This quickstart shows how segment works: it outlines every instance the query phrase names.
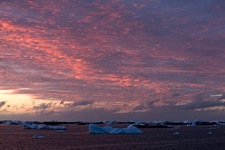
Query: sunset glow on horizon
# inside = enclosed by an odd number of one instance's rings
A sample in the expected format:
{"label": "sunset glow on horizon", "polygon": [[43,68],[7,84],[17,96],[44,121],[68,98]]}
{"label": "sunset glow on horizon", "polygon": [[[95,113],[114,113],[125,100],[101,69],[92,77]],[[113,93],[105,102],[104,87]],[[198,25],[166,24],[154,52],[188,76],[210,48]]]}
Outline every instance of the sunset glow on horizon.
{"label": "sunset glow on horizon", "polygon": [[3,0],[0,4],[0,119],[33,120],[155,120],[166,119],[170,120],[191,119],[203,119],[208,120],[225,118],[225,49],[225,1],[217,0],[182,1],[178,0],[90,0],[55,0],[51,1],[23,0],[13,0],[9,1]]}

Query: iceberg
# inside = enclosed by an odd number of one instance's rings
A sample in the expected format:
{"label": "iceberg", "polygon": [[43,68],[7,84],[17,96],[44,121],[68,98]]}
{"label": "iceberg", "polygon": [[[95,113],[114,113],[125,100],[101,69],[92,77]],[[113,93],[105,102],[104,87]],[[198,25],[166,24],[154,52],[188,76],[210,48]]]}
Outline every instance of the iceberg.
{"label": "iceberg", "polygon": [[126,128],[113,128],[113,127],[108,125],[103,127],[101,127],[97,125],[93,124],[89,124],[89,133],[94,134],[137,134],[144,133],[141,130],[136,127],[132,125],[130,125]]}
{"label": "iceberg", "polygon": [[31,129],[46,130],[66,130],[66,126],[57,126],[59,125],[56,126],[52,125],[38,124],[32,123],[34,124],[24,124],[24,129]]}
{"label": "iceberg", "polygon": [[7,120],[6,119],[5,124],[10,125],[21,125],[23,123],[20,121],[15,121],[11,120]]}

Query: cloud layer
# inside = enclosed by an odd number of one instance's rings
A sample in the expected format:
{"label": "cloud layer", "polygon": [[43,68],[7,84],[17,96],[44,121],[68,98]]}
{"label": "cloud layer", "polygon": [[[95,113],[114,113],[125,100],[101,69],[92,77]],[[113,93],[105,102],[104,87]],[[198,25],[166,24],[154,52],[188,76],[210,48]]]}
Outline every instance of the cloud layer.
{"label": "cloud layer", "polygon": [[[50,102],[34,105],[35,110],[46,110],[60,107],[60,113],[75,111],[71,108],[76,107],[85,118],[89,109],[109,111],[111,113],[142,113],[147,112],[159,114],[166,108],[175,107],[180,110],[203,111],[205,107],[214,106],[220,106],[219,112],[223,111],[223,102],[216,102],[210,95],[224,93],[225,57],[225,7],[225,2],[221,0],[201,0],[197,2],[193,0],[187,2],[176,0],[151,0],[147,1],[127,0],[114,0],[110,1],[100,0],[81,0],[71,1],[67,0],[49,1],[37,1],[13,0],[0,2],[0,90],[14,90],[15,94],[28,94],[35,100],[46,100]],[[61,105],[55,103],[50,101],[62,101]],[[4,105],[2,100],[0,107]]]}

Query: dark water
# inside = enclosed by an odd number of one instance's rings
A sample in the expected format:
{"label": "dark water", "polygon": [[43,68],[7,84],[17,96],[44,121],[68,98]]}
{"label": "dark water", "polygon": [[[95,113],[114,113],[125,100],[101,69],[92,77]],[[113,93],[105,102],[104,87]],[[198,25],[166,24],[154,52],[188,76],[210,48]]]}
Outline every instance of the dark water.
{"label": "dark water", "polygon": [[[177,149],[188,150],[202,150],[200,149],[209,150],[224,150],[225,146],[225,126],[218,127],[212,126],[207,126],[189,127],[183,126],[176,130],[166,129],[142,129],[143,134],[124,134],[120,135],[102,134],[88,134],[88,126],[69,125],[64,133],[56,133],[55,131],[47,130],[24,130],[22,126],[18,125],[0,125],[0,149],[29,150],[48,150],[52,149],[72,150],[85,149],[98,150],[102,149],[107,150],[123,150],[135,150],[133,149],[142,150],[146,149],[149,150]],[[33,134],[46,136],[44,139],[34,139]]]}

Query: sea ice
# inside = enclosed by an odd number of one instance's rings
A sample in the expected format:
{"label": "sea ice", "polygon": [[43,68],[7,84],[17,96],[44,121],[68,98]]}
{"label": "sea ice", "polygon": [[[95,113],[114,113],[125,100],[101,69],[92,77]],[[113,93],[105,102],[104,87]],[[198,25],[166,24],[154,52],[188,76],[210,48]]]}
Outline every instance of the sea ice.
{"label": "sea ice", "polygon": [[58,126],[48,125],[42,124],[38,124],[32,123],[34,124],[24,124],[24,129],[31,129],[46,130],[66,130],[66,126]]}
{"label": "sea ice", "polygon": [[36,139],[44,139],[45,137],[46,136],[35,135],[37,134],[33,135],[33,138]]}
{"label": "sea ice", "polygon": [[172,134],[177,135],[179,134],[179,132],[175,132]]}
{"label": "sea ice", "polygon": [[66,131],[64,130],[56,130],[56,133],[64,133]]}

